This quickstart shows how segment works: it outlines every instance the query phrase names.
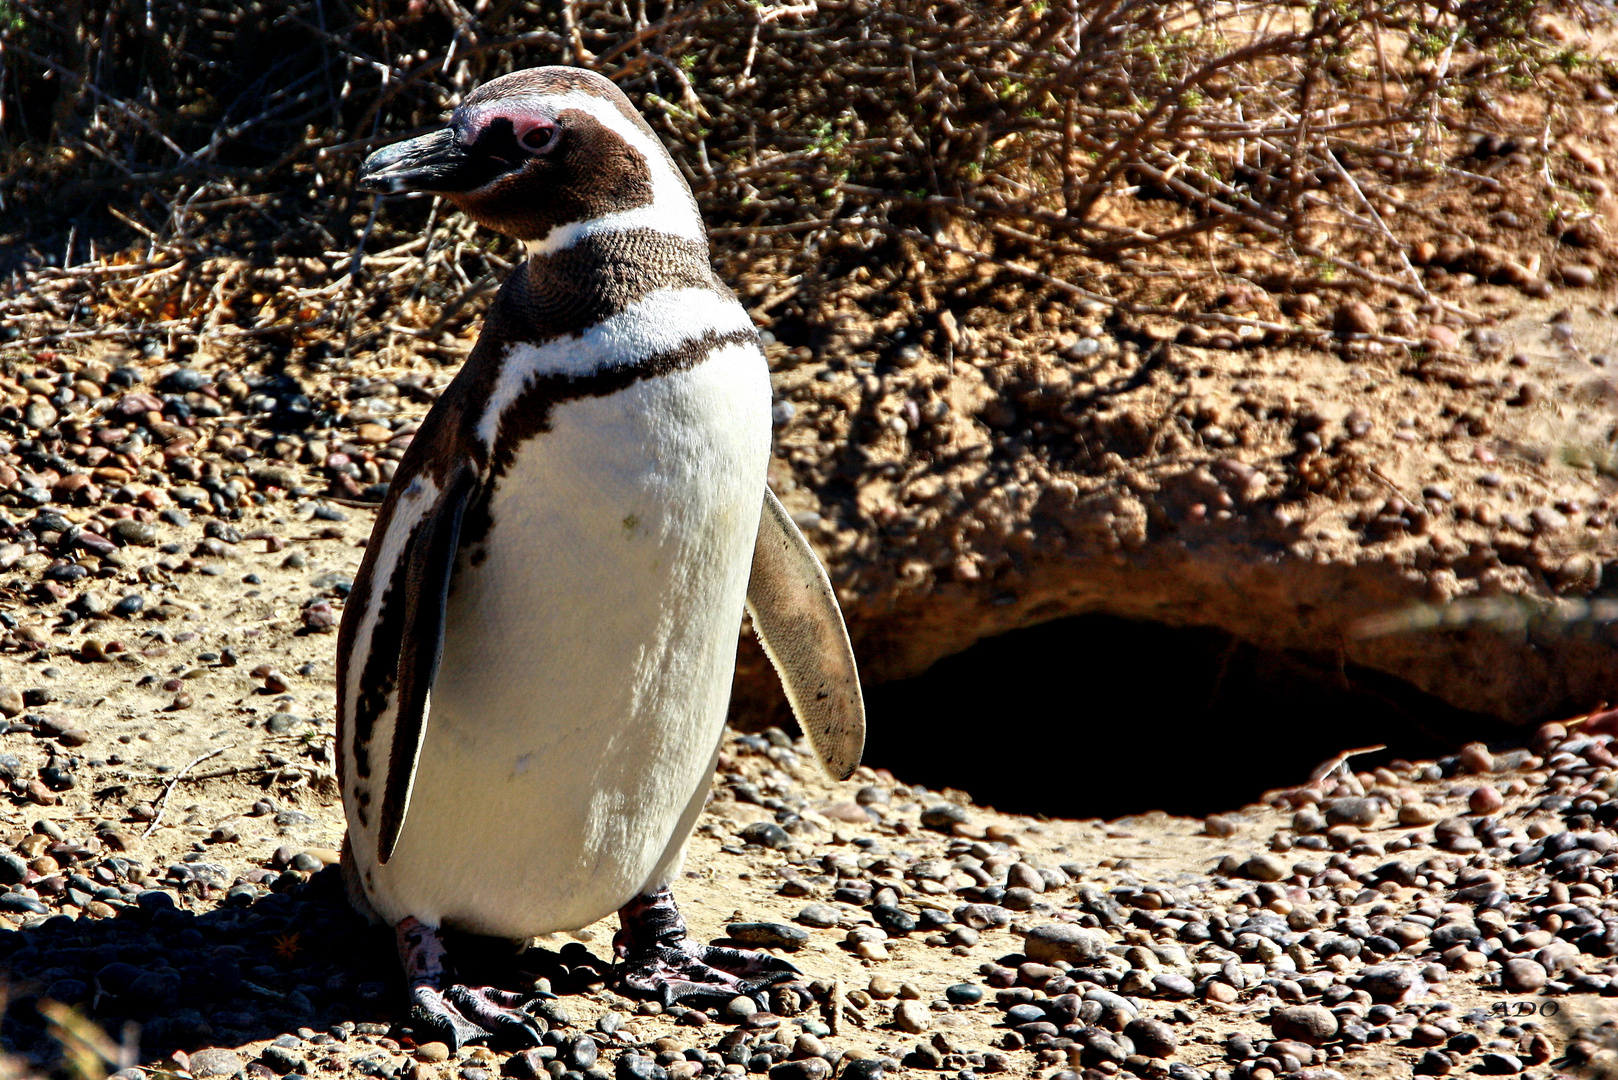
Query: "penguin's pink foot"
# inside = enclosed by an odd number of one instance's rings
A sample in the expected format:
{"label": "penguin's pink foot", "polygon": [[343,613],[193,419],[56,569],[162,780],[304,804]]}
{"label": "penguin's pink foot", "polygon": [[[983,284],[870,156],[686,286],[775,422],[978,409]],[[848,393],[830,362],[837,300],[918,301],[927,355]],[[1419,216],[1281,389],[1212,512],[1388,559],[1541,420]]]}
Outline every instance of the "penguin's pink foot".
{"label": "penguin's pink foot", "polygon": [[469,987],[457,984],[442,991],[423,985],[412,987],[410,1014],[417,1042],[442,1041],[454,1051],[466,1044],[492,1038],[498,1041],[521,1045],[539,1045],[544,1030],[540,1023],[521,1009],[524,1000],[521,995],[487,987]]}
{"label": "penguin's pink foot", "polygon": [[791,964],[766,953],[705,945],[691,940],[669,889],[665,885],[653,893],[635,898],[619,911],[622,927],[614,940],[614,952],[620,962],[619,980],[625,988],[657,999],[666,1007],[688,998],[729,998],[744,996],[762,999],[764,989],[793,979],[801,973]]}
{"label": "penguin's pink foot", "polygon": [[468,1043],[491,1039],[524,1045],[539,1045],[546,1027],[522,1009],[526,1000],[522,995],[489,987],[470,987],[458,984],[449,985],[441,932],[409,916],[395,927],[400,955],[411,997],[410,1015],[418,1043],[441,1040],[453,1051]]}

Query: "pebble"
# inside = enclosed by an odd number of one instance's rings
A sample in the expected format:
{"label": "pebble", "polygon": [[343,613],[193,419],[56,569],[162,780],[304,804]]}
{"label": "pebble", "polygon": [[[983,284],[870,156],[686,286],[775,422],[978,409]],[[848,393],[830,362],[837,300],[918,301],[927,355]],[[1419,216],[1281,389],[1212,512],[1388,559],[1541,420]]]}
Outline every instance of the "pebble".
{"label": "pebble", "polygon": [[1240,872],[1244,877],[1261,882],[1277,882],[1288,876],[1290,868],[1281,860],[1275,856],[1267,853],[1256,853],[1240,865]]}
{"label": "pebble", "polygon": [[582,1072],[594,1066],[598,1058],[599,1051],[596,1041],[587,1035],[579,1035],[567,1043],[565,1050],[559,1057],[569,1068]]}
{"label": "pebble", "polygon": [[947,832],[952,830],[957,825],[969,824],[969,818],[965,809],[955,804],[942,804],[928,808],[922,812],[920,819],[923,826],[930,829]]}
{"label": "pebble", "polygon": [[841,922],[841,916],[837,909],[829,905],[820,903],[812,903],[807,905],[794,917],[796,921],[804,925],[816,928],[834,928],[839,926]]}
{"label": "pebble", "polygon": [[651,1057],[643,1057],[627,1052],[619,1056],[615,1064],[615,1080],[668,1080],[668,1072],[663,1066],[659,1065]]}
{"label": "pebble", "polygon": [[1417,991],[1422,984],[1420,977],[1412,966],[1405,964],[1372,965],[1363,969],[1355,980],[1357,987],[1369,994],[1373,1001],[1388,1003],[1400,1002]]}
{"label": "pebble", "polygon": [[839,1080],[884,1080],[885,1070],[884,1064],[880,1059],[872,1058],[853,1058],[846,1061],[840,1076]]}
{"label": "pebble", "polygon": [[1340,334],[1367,334],[1380,332],[1381,326],[1375,312],[1368,303],[1361,301],[1353,301],[1339,306],[1335,312],[1333,324],[1335,330]]}
{"label": "pebble", "polygon": [[188,1071],[197,1080],[210,1080],[210,1078],[229,1078],[241,1076],[245,1068],[245,1063],[239,1054],[229,1049],[213,1047],[196,1050],[189,1054]]}
{"label": "pebble", "polygon": [[983,988],[971,983],[957,983],[948,987],[945,992],[946,1000],[955,1005],[971,1005],[981,1001],[984,995]]}
{"label": "pebble", "polygon": [[448,1046],[443,1042],[431,1041],[419,1045],[414,1053],[417,1060],[426,1063],[440,1063],[448,1060],[450,1053]]}
{"label": "pebble", "polygon": [[1457,755],[1457,760],[1463,770],[1477,775],[1494,771],[1494,758],[1485,744],[1474,742],[1464,745]]}
{"label": "pebble", "polygon": [[1104,957],[1111,941],[1105,934],[1069,923],[1047,923],[1032,929],[1025,941],[1024,952],[1032,961],[1051,964],[1061,961],[1078,966],[1092,963]]}
{"label": "pebble", "polygon": [[1173,1029],[1161,1020],[1141,1018],[1130,1022],[1124,1029],[1124,1033],[1133,1041],[1138,1052],[1152,1058],[1166,1058],[1172,1056],[1178,1048],[1179,1041]]}
{"label": "pebble", "polygon": [[1503,963],[1501,976],[1502,984],[1509,991],[1520,994],[1534,993],[1544,988],[1548,981],[1549,976],[1544,966],[1536,960],[1527,958],[1514,958]]}
{"label": "pebble", "polygon": [[744,827],[738,834],[747,844],[754,844],[774,850],[783,850],[791,845],[791,837],[781,826],[771,821],[759,821]]}
{"label": "pebble", "polygon": [[929,1029],[931,1021],[929,1012],[925,1005],[917,1001],[902,1001],[894,1010],[893,1019],[900,1030],[912,1034],[919,1034]]}
{"label": "pebble", "polygon": [[[1379,808],[1376,800],[1363,797],[1346,797],[1327,800],[1322,807],[1328,826],[1348,824],[1364,827],[1374,824],[1379,816]],[[1279,880],[1279,878],[1259,878],[1259,880]]]}
{"label": "pebble", "polygon": [[1270,1015],[1269,1024],[1278,1039],[1295,1039],[1313,1046],[1323,1045],[1336,1036],[1339,1030],[1339,1019],[1331,1010],[1320,1005],[1301,1005],[1280,1009]]}
{"label": "pebble", "polygon": [[1415,801],[1405,803],[1400,807],[1398,818],[1400,824],[1408,826],[1425,826],[1434,824],[1445,815],[1443,809],[1427,801]]}
{"label": "pebble", "polygon": [[1184,975],[1174,972],[1165,972],[1152,975],[1150,983],[1152,992],[1157,996],[1171,1001],[1188,999],[1194,997],[1196,992],[1195,983]]}
{"label": "pebble", "polygon": [[[270,1070],[278,1075],[293,1073],[307,1074],[313,1070],[308,1062],[294,1050],[273,1042],[261,1052],[261,1060]],[[131,986],[131,993],[135,993],[135,987]]]}
{"label": "pebble", "polygon": [[825,1080],[831,1073],[831,1065],[821,1057],[811,1057],[798,1060],[789,1061],[770,1067],[768,1073],[770,1080]]}
{"label": "pebble", "polygon": [[745,945],[757,948],[778,948],[794,952],[810,940],[810,934],[803,929],[785,924],[768,922],[730,923],[725,930],[729,937]]}
{"label": "pebble", "polygon": [[1473,790],[1469,795],[1468,804],[1472,813],[1479,815],[1491,815],[1497,813],[1504,805],[1504,798],[1495,787],[1485,784]]}

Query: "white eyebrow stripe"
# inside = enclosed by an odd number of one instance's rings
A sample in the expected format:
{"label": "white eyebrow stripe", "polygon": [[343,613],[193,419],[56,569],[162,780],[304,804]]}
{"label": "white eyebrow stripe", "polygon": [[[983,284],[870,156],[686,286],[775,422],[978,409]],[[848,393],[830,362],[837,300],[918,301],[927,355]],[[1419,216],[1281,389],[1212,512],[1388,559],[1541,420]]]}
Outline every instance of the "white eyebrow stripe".
{"label": "white eyebrow stripe", "polygon": [[569,109],[585,112],[620,137],[645,158],[654,198],[649,205],[554,227],[543,239],[524,242],[529,255],[548,255],[569,248],[587,236],[642,228],[692,240],[706,240],[705,228],[690,190],[664,147],[656,138],[643,131],[607,99],[579,91],[545,95],[543,102],[558,114]]}

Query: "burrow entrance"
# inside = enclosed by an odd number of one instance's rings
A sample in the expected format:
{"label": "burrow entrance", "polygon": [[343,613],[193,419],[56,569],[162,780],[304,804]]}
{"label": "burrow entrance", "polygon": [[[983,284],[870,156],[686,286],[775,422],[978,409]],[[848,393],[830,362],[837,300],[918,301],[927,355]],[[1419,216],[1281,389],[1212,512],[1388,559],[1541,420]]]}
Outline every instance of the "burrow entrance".
{"label": "burrow entrance", "polygon": [[965,790],[977,803],[1008,812],[1068,818],[1112,818],[1154,810],[1200,817],[1256,801],[1265,790],[1304,782],[1315,765],[1349,748],[1386,743],[1386,751],[1353,759],[1357,770],[1394,760],[1442,757],[1470,740],[1507,741],[1525,734],[1491,718],[1459,710],[1396,679],[1326,657],[1263,650],[1212,628],[1183,629],[1101,615],[1065,618],[982,641],[916,677],[867,688],[868,734],[864,763],[889,769],[905,782]]}

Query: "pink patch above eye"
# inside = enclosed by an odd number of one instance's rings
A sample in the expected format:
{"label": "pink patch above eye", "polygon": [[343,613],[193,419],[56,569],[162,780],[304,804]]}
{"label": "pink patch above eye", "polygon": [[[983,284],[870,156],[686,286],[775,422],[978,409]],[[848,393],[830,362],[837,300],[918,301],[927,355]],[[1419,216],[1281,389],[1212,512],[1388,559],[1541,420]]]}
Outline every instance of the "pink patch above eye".
{"label": "pink patch above eye", "polygon": [[555,119],[543,113],[526,109],[514,102],[506,101],[497,103],[490,103],[477,111],[472,118],[474,129],[480,133],[499,120],[505,120],[511,124],[514,136],[523,147],[532,152],[545,152],[555,145],[559,127]]}

